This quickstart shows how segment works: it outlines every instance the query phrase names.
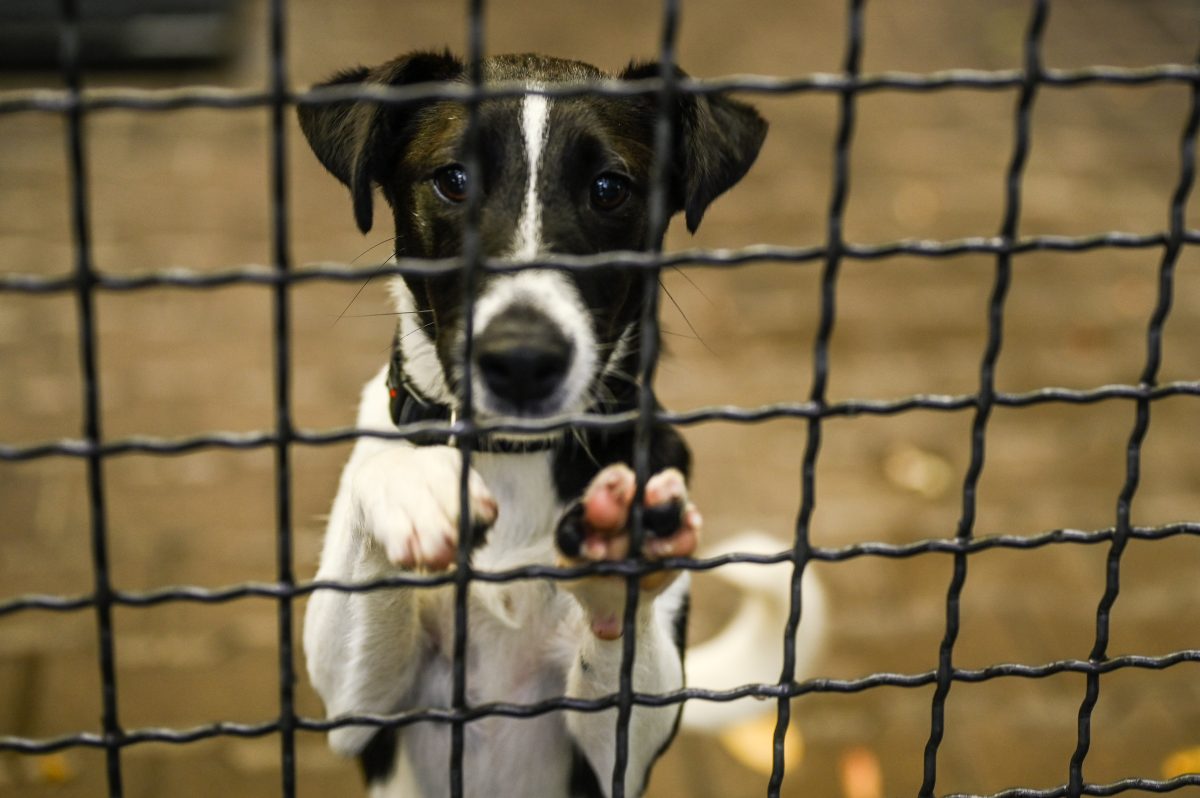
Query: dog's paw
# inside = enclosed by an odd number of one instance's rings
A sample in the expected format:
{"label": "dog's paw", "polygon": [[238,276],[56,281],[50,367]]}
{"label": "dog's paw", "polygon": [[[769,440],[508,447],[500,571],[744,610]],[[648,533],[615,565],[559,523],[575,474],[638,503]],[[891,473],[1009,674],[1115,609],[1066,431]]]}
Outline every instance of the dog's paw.
{"label": "dog's paw", "polygon": [[[458,546],[460,499],[461,455],[457,449],[446,446],[388,447],[364,459],[355,470],[353,485],[356,508],[366,528],[382,548],[391,563],[405,569],[445,570],[454,563]],[[468,497],[470,517],[477,545],[498,515],[497,504],[479,474],[472,470],[468,479]]]}
{"label": "dog's paw", "polygon": [[[566,565],[625,559],[630,553],[629,517],[636,490],[635,474],[625,464],[614,464],[603,469],[590,483],[581,499],[565,511],[556,529],[556,539],[562,563]],[[688,498],[685,480],[679,471],[672,468],[656,473],[647,481],[644,494],[642,557],[649,560],[690,556],[696,549],[702,525],[701,514]],[[591,578],[564,584],[584,605],[594,633],[605,640],[620,637],[624,598],[624,579],[609,576]],[[645,575],[640,582],[641,589],[652,595],[659,593],[677,576],[676,572],[664,570]]]}

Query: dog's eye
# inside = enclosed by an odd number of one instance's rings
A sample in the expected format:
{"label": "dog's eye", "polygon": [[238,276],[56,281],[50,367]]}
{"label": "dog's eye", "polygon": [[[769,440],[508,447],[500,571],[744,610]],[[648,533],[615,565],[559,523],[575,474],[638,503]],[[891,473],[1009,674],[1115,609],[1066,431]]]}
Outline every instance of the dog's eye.
{"label": "dog's eye", "polygon": [[433,182],[437,193],[445,200],[452,203],[462,203],[467,199],[468,187],[468,178],[465,170],[461,165],[456,164],[440,168],[434,175]]}
{"label": "dog's eye", "polygon": [[630,187],[627,179],[617,174],[606,173],[596,177],[591,186],[591,202],[598,209],[604,211],[611,211],[623,204],[630,194]]}

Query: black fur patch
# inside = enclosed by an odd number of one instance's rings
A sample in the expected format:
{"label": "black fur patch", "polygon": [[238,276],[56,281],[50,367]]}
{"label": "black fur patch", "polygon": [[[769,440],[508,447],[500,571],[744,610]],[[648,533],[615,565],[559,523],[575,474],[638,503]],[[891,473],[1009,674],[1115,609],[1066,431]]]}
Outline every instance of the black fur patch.
{"label": "black fur patch", "polygon": [[597,776],[581,750],[578,746],[573,745],[569,787],[569,798],[603,798],[604,794],[600,786]]}
{"label": "black fur patch", "polygon": [[379,730],[370,740],[359,756],[359,760],[365,783],[369,785],[385,782],[395,770],[398,741],[398,730],[393,727],[386,727]]}
{"label": "black fur patch", "polygon": [[688,636],[688,622],[690,611],[690,595],[685,594],[679,609],[672,623],[673,627],[673,640],[679,652],[682,661],[685,653]]}
{"label": "black fur patch", "polygon": [[[621,462],[629,464],[633,461],[634,430],[614,431],[590,431],[582,433],[584,443],[572,436],[566,438],[561,448],[556,452],[553,469],[556,487],[560,500],[566,502],[581,496],[588,484],[605,465]],[[690,453],[678,432],[666,425],[657,425],[652,432],[650,447],[650,474],[674,467],[687,477],[690,471]]]}

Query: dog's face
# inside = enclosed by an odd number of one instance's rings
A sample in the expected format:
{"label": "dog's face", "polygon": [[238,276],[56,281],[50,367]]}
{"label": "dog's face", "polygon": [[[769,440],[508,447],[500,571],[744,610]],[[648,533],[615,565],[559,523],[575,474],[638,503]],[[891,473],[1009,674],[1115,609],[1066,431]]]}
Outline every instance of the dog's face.
{"label": "dog's face", "polygon": [[[584,255],[657,246],[649,227],[649,197],[657,100],[656,96],[552,98],[532,94],[486,101],[478,107],[480,174],[469,174],[463,164],[467,113],[460,103],[436,100],[401,106],[358,103],[300,107],[302,129],[322,163],[350,188],[356,219],[364,233],[372,227],[372,189],[378,184],[393,213],[398,258],[449,258],[461,254],[469,189],[480,190],[479,229],[484,256],[529,261],[550,254]],[[480,414],[536,417],[581,410],[612,395],[603,385],[606,376],[628,380],[623,360],[634,351],[642,281],[637,272],[610,268],[569,273],[540,269],[478,276],[474,320],[473,394]],[[669,212],[685,211],[689,228],[694,231],[709,203],[743,176],[755,159],[767,126],[751,107],[720,96],[681,96],[673,113],[676,133],[667,199]],[[430,397],[455,407],[463,370],[463,282],[460,274],[405,278],[400,339],[409,378]],[[415,53],[374,68],[344,72],[326,85],[370,82],[396,86],[433,81],[466,82],[463,64],[447,54]],[[483,64],[485,82],[520,82],[531,88],[610,77],[585,64],[535,56],[499,56]],[[657,65],[632,66],[618,77],[631,80],[658,75]]]}

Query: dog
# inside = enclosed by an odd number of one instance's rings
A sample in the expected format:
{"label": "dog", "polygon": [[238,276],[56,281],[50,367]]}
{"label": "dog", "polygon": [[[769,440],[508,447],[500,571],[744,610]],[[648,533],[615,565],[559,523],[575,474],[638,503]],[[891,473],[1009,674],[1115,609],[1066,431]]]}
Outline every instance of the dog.
{"label": "dog", "polygon": [[[398,106],[360,100],[299,107],[300,127],[320,162],[349,189],[356,224],[365,234],[372,226],[376,186],[393,212],[396,257],[437,259],[461,256],[470,185],[477,180],[482,255],[522,262],[558,254],[581,255],[651,248],[649,196],[659,95],[551,97],[537,91],[565,82],[656,77],[659,65],[636,62],[614,77],[587,64],[536,55],[491,56],[481,63],[484,83],[518,83],[529,93],[483,101],[477,108],[481,175],[463,167],[467,113],[460,101],[431,99]],[[476,275],[470,388],[476,419],[537,419],[574,413],[618,413],[638,407],[638,320],[644,297],[642,275],[613,267],[570,272],[539,268]],[[628,515],[636,494],[632,431],[574,430],[541,435],[490,433],[476,440],[466,497],[477,544],[469,556],[477,570],[621,560],[630,555]],[[595,700],[618,692],[625,579],[595,576],[574,581],[527,580],[470,584],[467,703],[532,703],[563,696]],[[318,589],[308,603],[303,634],[308,673],[330,717],[451,706],[454,586],[399,588],[352,593]],[[359,582],[407,572],[438,573],[454,568],[458,549],[461,458],[452,440],[429,435],[415,440],[359,438],[345,466],[328,523],[317,579]],[[462,778],[466,796],[609,796],[614,778],[617,709],[597,712],[557,711],[526,718],[490,716],[466,723]],[[356,425],[363,430],[392,430],[415,421],[453,419],[464,387],[463,275],[445,271],[393,281],[399,319],[391,361],[365,385]],[[711,202],[741,179],[757,157],[768,125],[753,107],[720,94],[674,94],[671,101],[674,135],[665,203],[694,232]],[[359,758],[371,797],[448,795],[451,727],[428,720],[395,728],[346,725],[328,735],[334,751]],[[654,694],[682,689],[688,575],[658,570],[641,578],[635,641],[634,690]],[[660,534],[648,536],[639,555],[649,559],[691,556],[703,521],[686,494],[691,454],[675,430],[660,424],[651,430],[650,477],[643,490],[646,515],[672,519]],[[416,52],[372,68],[350,68],[323,84],[406,86],[430,82],[468,82],[466,66],[450,53]],[[633,708],[623,793],[642,794],[652,765],[674,736],[681,710],[675,706]]]}

